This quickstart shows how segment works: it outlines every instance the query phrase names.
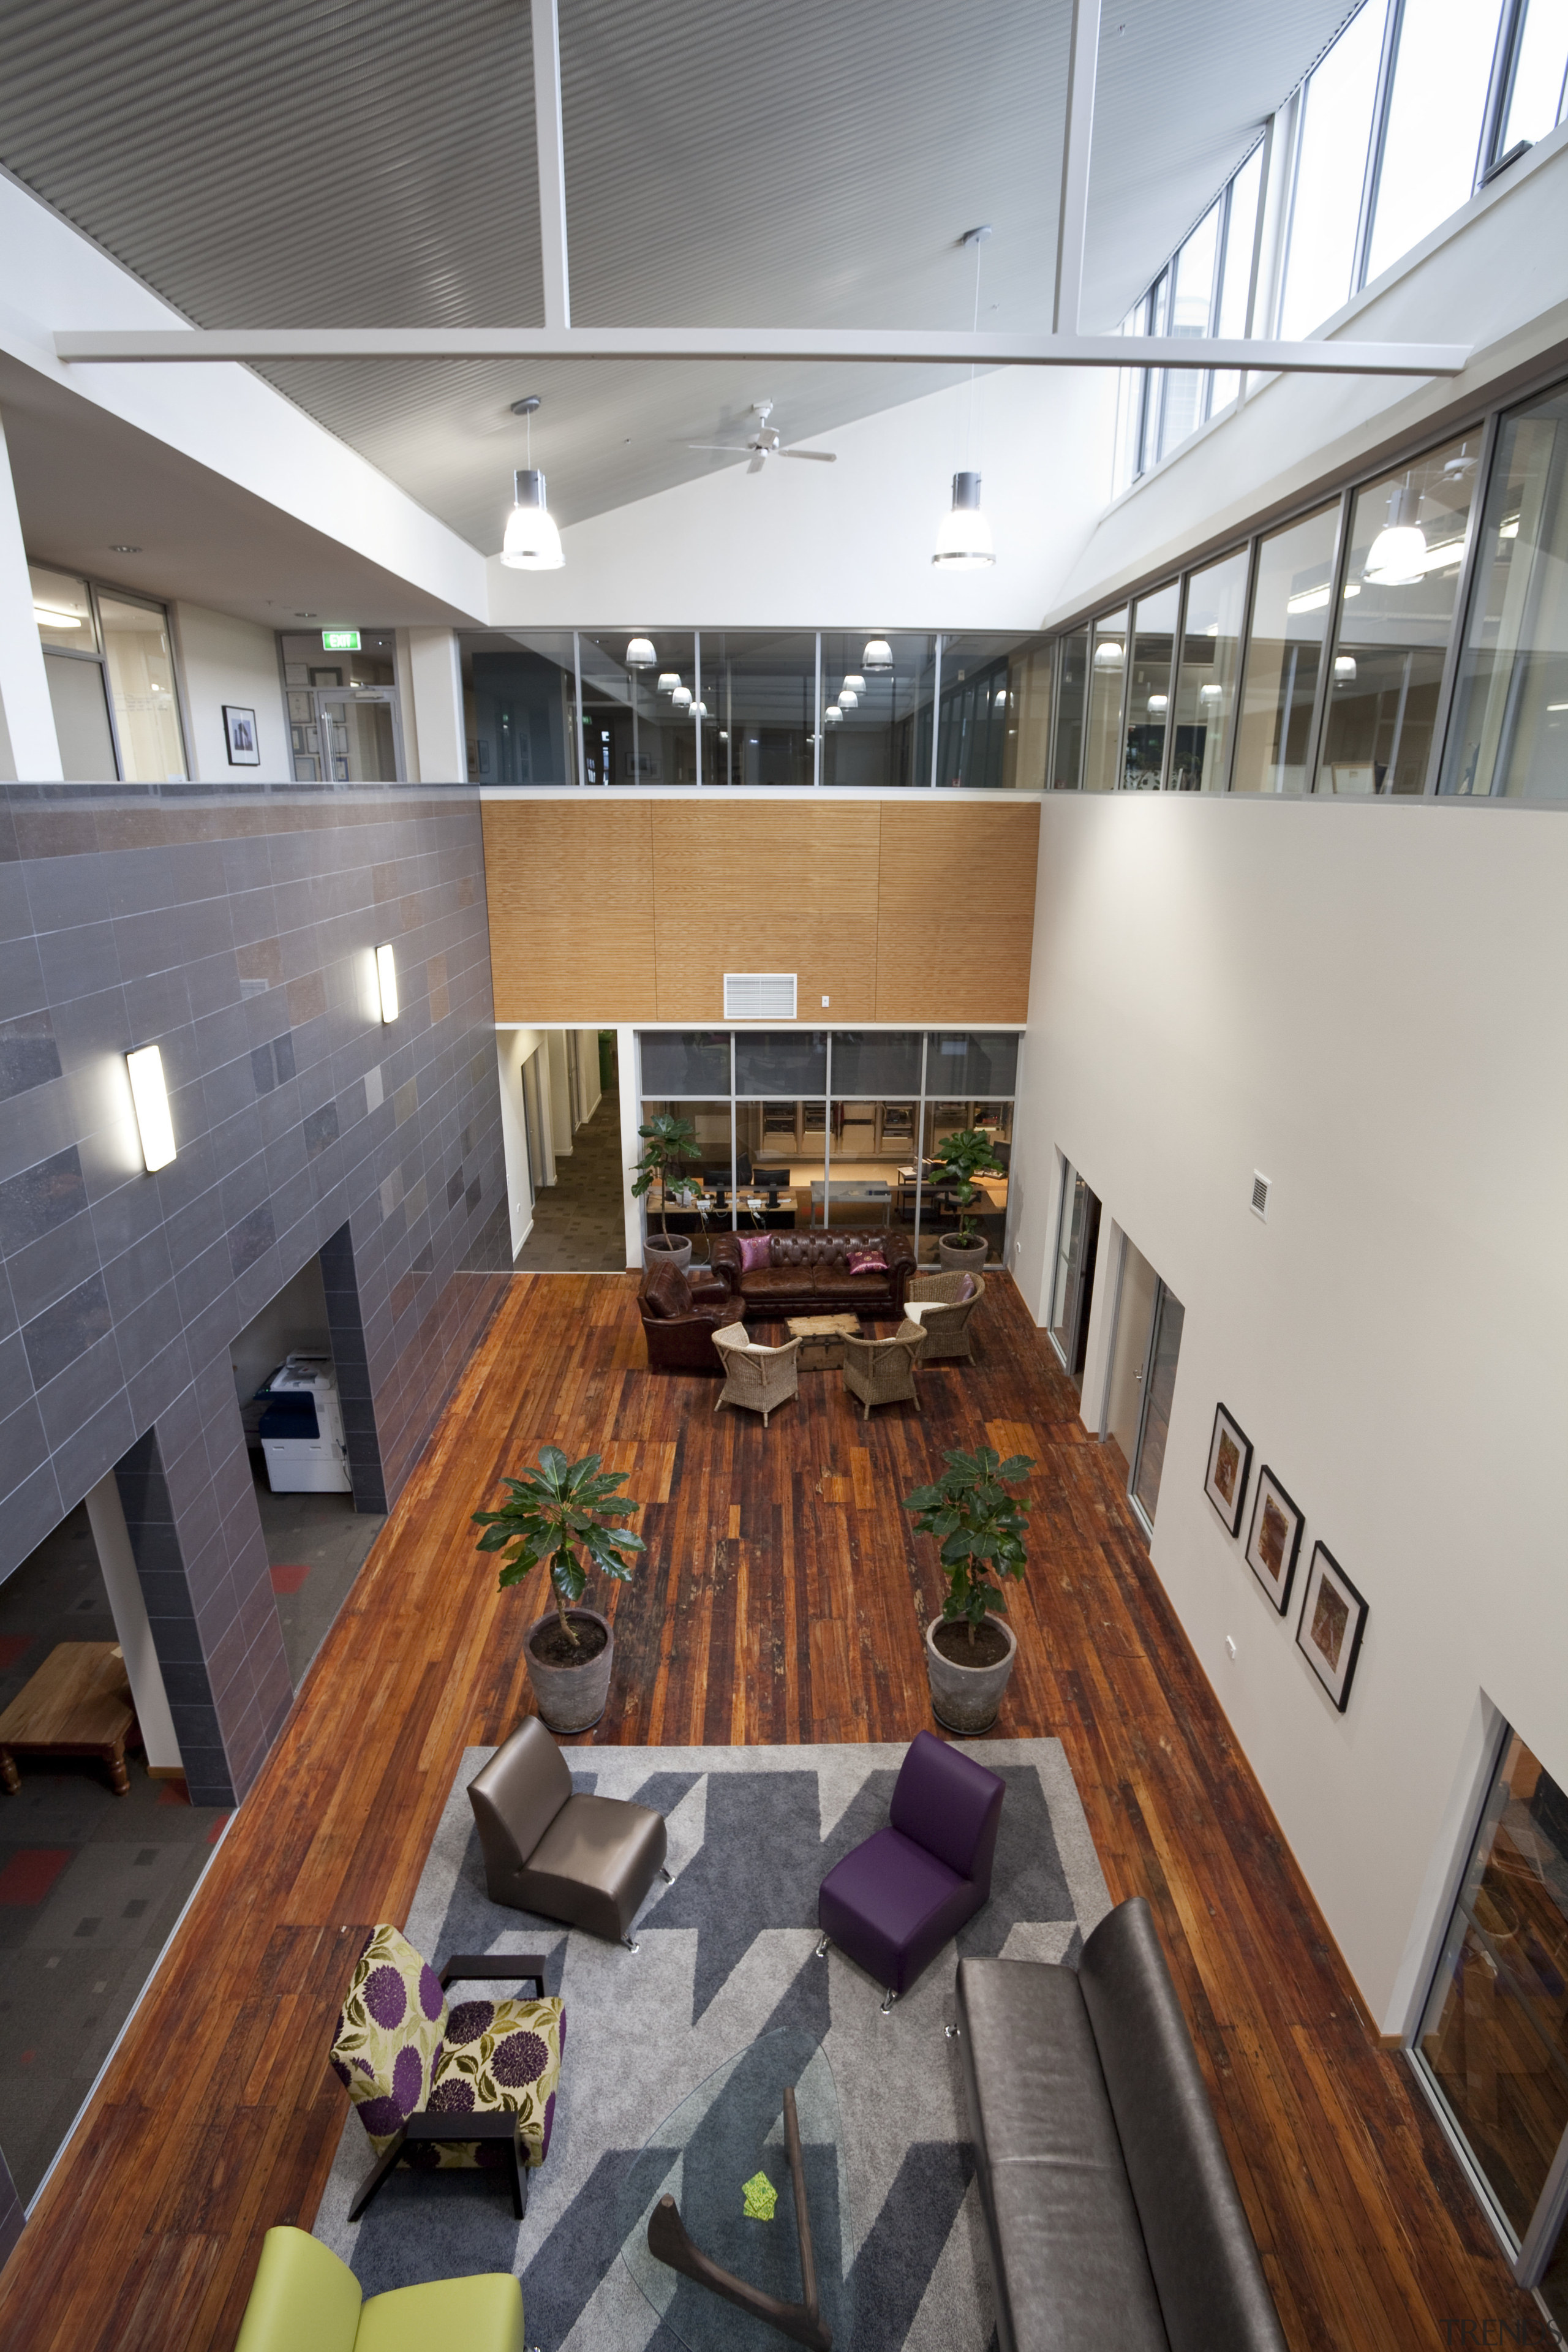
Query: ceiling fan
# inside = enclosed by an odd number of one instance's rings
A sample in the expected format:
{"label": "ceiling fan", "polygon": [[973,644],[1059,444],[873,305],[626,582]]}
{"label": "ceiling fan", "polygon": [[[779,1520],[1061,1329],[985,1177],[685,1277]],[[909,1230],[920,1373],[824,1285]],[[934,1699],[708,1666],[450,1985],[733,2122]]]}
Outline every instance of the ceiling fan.
{"label": "ceiling fan", "polygon": [[768,457],[774,456],[827,463],[836,462],[836,453],[784,446],[778,430],[768,423],[773,404],[770,400],[752,404],[752,413],[758,421],[755,434],[744,443],[723,445],[686,445],[693,450],[723,451],[728,454],[750,454],[749,474],[763,471]]}

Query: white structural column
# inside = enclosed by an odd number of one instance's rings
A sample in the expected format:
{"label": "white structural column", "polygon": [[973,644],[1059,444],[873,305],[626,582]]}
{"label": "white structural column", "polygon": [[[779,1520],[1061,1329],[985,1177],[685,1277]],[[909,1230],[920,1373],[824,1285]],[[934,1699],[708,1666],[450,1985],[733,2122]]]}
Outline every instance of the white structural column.
{"label": "white structural column", "polygon": [[110,1471],[89,1492],[85,1504],[126,1670],[148,1767],[156,1774],[180,1770],[182,1761],[116,1477]]}
{"label": "white structural column", "polygon": [[1079,334],[1094,105],[1100,21],[1100,0],[1074,0],[1070,37],[1068,88],[1064,131],[1053,326],[1056,335],[1075,337]]}
{"label": "white structural column", "polygon": [[531,0],[544,322],[548,330],[565,330],[571,325],[564,165],[564,150],[557,0]]}
{"label": "white structural column", "polygon": [[63,771],[43,654],[34,611],[26,552],[4,434],[0,426],[0,759],[6,780],[31,782],[60,782]]}
{"label": "white structural column", "polygon": [[459,647],[456,632],[445,627],[410,627],[407,632],[409,672],[416,740],[418,780],[426,784],[461,782],[468,777]]}

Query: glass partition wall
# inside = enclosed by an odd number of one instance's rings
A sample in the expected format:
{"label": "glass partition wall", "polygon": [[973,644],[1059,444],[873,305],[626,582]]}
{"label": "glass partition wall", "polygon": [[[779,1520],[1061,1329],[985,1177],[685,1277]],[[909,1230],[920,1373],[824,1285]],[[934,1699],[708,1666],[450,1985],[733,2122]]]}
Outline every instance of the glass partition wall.
{"label": "glass partition wall", "polygon": [[1339,494],[1067,631],[1054,644],[1052,740],[1045,769],[1054,789],[1193,791],[1366,798],[1431,794],[1568,800],[1568,385],[1557,385],[1348,486]]}
{"label": "glass partition wall", "polygon": [[1038,791],[1046,788],[1055,672],[1052,642],[1036,635],[658,629],[651,634],[527,630],[460,633],[468,781],[501,786],[852,787],[880,793],[915,788]]}
{"label": "glass partition wall", "polygon": [[[639,1031],[642,1122],[664,1113],[688,1120],[696,1133],[689,1181],[645,1197],[646,1229],[696,1236],[713,1230],[900,1230],[910,1235],[921,1264],[936,1263],[942,1235],[955,1236],[964,1213],[988,1244],[988,1263],[1002,1263],[1005,1253],[1018,1033],[900,1030]],[[945,1137],[966,1128],[986,1134],[1000,1170],[979,1180],[973,1201],[963,1212],[936,1158]]]}

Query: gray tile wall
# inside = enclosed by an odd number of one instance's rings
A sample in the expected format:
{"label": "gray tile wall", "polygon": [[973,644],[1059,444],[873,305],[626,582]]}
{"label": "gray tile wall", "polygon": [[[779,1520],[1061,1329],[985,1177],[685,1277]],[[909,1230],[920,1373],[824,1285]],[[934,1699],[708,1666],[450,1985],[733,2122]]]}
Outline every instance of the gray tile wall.
{"label": "gray tile wall", "polygon": [[[232,1339],[313,1254],[321,1254],[357,1503],[380,1511],[395,1499],[500,1292],[510,1260],[478,797],[404,786],[318,792],[3,786],[0,795],[0,1575],[9,1572],[110,1468],[117,1468],[194,1798],[230,1804],[245,1794],[288,1709],[290,1693],[228,1356]],[[170,1091],[178,1157],[154,1176],[142,1168],[123,1055],[158,1043]],[[374,998],[373,950],[387,940],[397,953],[401,1017],[384,1027]]]}

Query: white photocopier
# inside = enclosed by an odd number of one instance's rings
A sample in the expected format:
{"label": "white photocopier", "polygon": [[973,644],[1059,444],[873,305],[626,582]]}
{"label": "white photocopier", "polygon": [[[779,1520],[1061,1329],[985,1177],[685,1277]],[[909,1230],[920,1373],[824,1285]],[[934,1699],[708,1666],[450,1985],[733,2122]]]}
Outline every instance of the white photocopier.
{"label": "white photocopier", "polygon": [[350,1492],[352,1488],[341,1406],[331,1358],[292,1353],[257,1393],[265,1405],[258,1430],[270,1487],[275,1492]]}

